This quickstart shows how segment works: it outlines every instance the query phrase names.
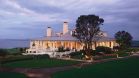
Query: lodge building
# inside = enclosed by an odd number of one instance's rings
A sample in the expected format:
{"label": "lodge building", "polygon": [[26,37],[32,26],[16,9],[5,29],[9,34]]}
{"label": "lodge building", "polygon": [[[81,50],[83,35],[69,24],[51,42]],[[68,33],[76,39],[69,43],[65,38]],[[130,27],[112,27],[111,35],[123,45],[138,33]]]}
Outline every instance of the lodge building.
{"label": "lodge building", "polygon": [[[27,49],[26,53],[29,54],[47,54],[49,52],[55,52],[57,51],[59,47],[69,48],[71,50],[79,50],[83,49],[83,44],[81,44],[77,38],[73,36],[72,35],[74,30],[69,30],[68,27],[68,22],[64,22],[63,25],[63,31],[58,33],[53,33],[53,31],[51,27],[48,27],[47,30],[47,36],[43,38],[34,39],[30,41],[30,47],[31,48]],[[94,47],[100,46],[104,46],[112,48],[115,46],[117,46],[117,44],[114,38],[112,38],[108,37],[107,33],[102,31],[99,33],[103,36],[101,38],[97,40],[97,42],[91,47],[94,49],[96,48]]]}

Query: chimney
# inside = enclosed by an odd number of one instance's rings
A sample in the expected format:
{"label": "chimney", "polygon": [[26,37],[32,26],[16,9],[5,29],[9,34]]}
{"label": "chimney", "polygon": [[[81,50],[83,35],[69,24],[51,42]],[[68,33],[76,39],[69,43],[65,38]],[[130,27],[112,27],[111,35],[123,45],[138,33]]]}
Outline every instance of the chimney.
{"label": "chimney", "polygon": [[63,35],[67,33],[68,33],[69,29],[68,31],[68,22],[64,22],[63,25]]}
{"label": "chimney", "polygon": [[48,27],[47,30],[47,37],[48,37],[52,36],[52,31],[51,27]]}

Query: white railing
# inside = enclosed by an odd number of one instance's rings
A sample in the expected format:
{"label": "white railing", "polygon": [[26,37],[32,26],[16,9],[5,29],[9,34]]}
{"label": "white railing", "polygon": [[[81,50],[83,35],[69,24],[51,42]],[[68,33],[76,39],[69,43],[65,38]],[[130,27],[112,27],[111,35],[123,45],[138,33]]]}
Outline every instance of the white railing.
{"label": "white railing", "polygon": [[60,52],[55,51],[58,49],[28,49],[25,51],[29,51],[27,53],[23,53],[23,55],[39,55],[48,54],[50,57],[54,57],[58,56],[62,57],[63,55],[67,55],[75,51],[70,50],[72,51]]}

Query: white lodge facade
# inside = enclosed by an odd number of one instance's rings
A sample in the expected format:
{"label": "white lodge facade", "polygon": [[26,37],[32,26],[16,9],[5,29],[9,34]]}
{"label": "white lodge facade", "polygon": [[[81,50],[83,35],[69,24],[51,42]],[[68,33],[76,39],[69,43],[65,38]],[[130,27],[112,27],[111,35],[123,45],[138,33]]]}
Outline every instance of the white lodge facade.
{"label": "white lodge facade", "polygon": [[[35,39],[30,41],[30,48],[26,50],[26,53],[24,54],[37,54],[35,55],[40,54],[52,54],[52,53],[57,51],[60,46],[61,48],[61,46],[65,48],[67,48],[73,51],[74,50],[79,50],[83,49],[83,45],[81,45],[81,44],[78,40],[78,39],[72,36],[73,29],[71,32],[68,28],[68,22],[64,22],[63,25],[63,32],[57,33],[54,34],[52,31],[51,27],[48,27],[47,30],[47,36],[43,38],[39,39]],[[104,36],[100,38],[96,43],[96,44],[93,45],[92,48],[95,49],[95,47],[100,46],[104,46],[108,47],[113,48],[113,46],[117,46],[117,44],[115,40],[116,39],[110,38],[106,35],[108,34],[104,32],[99,32]]]}

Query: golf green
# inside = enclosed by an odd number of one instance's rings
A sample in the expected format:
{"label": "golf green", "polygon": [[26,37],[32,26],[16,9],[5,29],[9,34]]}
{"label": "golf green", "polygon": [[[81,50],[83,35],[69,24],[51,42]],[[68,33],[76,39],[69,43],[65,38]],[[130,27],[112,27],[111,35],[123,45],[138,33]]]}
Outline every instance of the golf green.
{"label": "golf green", "polygon": [[121,60],[111,61],[103,63],[92,65],[79,69],[80,68],[70,70],[68,71],[56,72],[58,73],[53,74],[52,78],[139,78],[139,58],[137,57],[133,57],[131,58],[123,59]]}

